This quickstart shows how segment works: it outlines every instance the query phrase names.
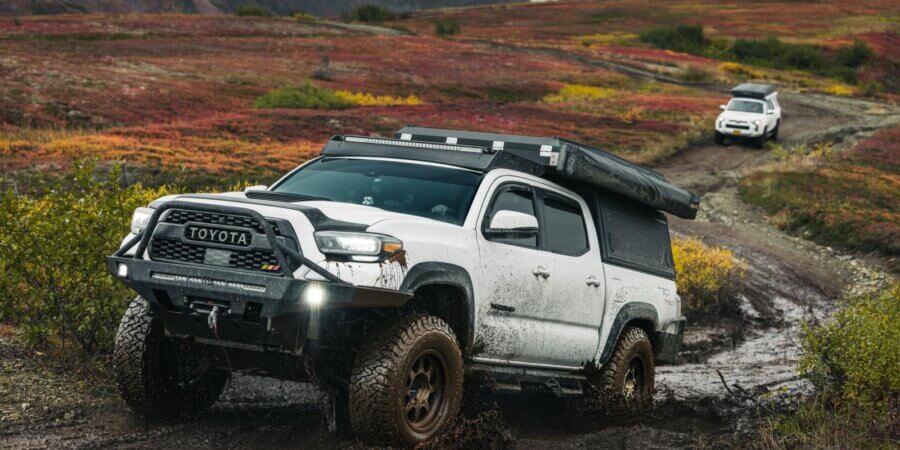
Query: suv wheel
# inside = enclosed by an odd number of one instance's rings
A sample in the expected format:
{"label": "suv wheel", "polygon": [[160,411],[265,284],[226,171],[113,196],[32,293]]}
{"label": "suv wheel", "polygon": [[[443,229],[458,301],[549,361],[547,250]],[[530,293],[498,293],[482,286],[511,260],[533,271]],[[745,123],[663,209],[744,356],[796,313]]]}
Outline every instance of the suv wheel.
{"label": "suv wheel", "polygon": [[138,415],[151,418],[173,418],[193,416],[215,403],[221,394],[230,376],[229,372],[209,368],[206,362],[191,352],[186,343],[167,339],[161,322],[150,314],[149,304],[145,299],[138,297],[131,302],[122,319],[116,335],[113,357],[115,376],[121,396],[127,405]]}
{"label": "suv wheel", "polygon": [[349,397],[350,419],[355,435],[370,444],[416,445],[429,440],[445,431],[452,422],[460,407],[463,383],[463,361],[454,333],[446,322],[433,316],[415,315],[402,319],[384,328],[363,347],[352,369]]}
{"label": "suv wheel", "polygon": [[714,142],[719,145],[724,145],[725,141],[725,135],[717,131],[715,131],[714,138]]}
{"label": "suv wheel", "polygon": [[769,131],[766,129],[764,129],[762,134],[754,140],[754,143],[755,147],[762,149],[766,147],[767,139],[769,135]]}
{"label": "suv wheel", "polygon": [[651,343],[647,334],[643,329],[635,327],[627,327],[622,333],[610,359],[601,371],[601,381],[604,387],[614,395],[622,397],[629,401],[646,401],[651,399],[654,390],[655,376],[654,354]]}
{"label": "suv wheel", "polygon": [[780,120],[777,120],[774,128],[772,132],[771,139],[774,140],[778,140],[778,138],[780,127]]}

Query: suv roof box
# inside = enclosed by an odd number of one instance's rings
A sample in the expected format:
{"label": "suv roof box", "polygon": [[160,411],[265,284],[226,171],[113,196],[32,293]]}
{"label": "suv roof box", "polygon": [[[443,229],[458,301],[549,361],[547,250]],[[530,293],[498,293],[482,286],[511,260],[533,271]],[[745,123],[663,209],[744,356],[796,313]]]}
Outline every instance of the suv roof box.
{"label": "suv roof box", "polygon": [[551,138],[414,127],[406,127],[396,132],[395,137],[403,141],[477,147],[483,148],[486,153],[513,154],[517,158],[495,158],[485,170],[498,167],[507,167],[510,160],[528,161],[534,167],[529,170],[517,169],[539,175],[554,173],[573,180],[587,183],[597,188],[610,190],[638,202],[686,219],[695,219],[699,206],[700,197],[668,182],[661,174],[633,163],[603,150],[557,137]]}
{"label": "suv roof box", "polygon": [[731,91],[732,96],[737,97],[745,97],[759,99],[763,99],[776,91],[774,85],[749,83],[743,83],[733,88]]}

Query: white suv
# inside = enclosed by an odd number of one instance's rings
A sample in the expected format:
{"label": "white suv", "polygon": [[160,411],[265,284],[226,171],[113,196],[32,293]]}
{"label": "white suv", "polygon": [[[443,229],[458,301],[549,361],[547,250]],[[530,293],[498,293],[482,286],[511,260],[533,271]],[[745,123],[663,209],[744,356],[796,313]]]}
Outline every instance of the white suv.
{"label": "white suv", "polygon": [[764,147],[768,139],[777,139],[780,126],[782,111],[778,101],[777,94],[774,87],[769,85],[745,83],[737,86],[731,90],[733,98],[725,105],[719,106],[723,111],[716,120],[715,127],[715,143],[720,144],[725,144],[728,138],[746,138],[751,139],[753,144],[760,148]]}

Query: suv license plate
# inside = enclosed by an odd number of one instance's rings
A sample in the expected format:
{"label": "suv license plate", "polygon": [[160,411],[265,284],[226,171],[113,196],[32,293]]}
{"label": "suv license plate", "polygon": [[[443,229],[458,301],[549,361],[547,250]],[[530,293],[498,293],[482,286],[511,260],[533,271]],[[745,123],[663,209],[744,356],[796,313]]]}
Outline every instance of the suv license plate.
{"label": "suv license plate", "polygon": [[739,136],[741,135],[741,131],[737,130],[733,130],[732,133],[732,135]]}

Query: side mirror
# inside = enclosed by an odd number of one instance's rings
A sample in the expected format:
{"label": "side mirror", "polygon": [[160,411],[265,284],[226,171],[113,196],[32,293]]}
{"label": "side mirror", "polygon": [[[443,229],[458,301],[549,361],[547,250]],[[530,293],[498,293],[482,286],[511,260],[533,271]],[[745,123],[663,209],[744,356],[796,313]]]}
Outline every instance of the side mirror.
{"label": "side mirror", "polygon": [[727,106],[725,105],[720,105],[719,108],[724,111],[725,109],[726,111]]}
{"label": "side mirror", "polygon": [[537,234],[538,230],[538,222],[535,216],[519,212],[508,210],[502,210],[495,213],[492,218],[489,227],[485,231],[486,234],[493,235],[531,236]]}
{"label": "side mirror", "polygon": [[244,192],[255,191],[264,191],[268,189],[268,185],[255,185],[253,186],[245,187]]}

